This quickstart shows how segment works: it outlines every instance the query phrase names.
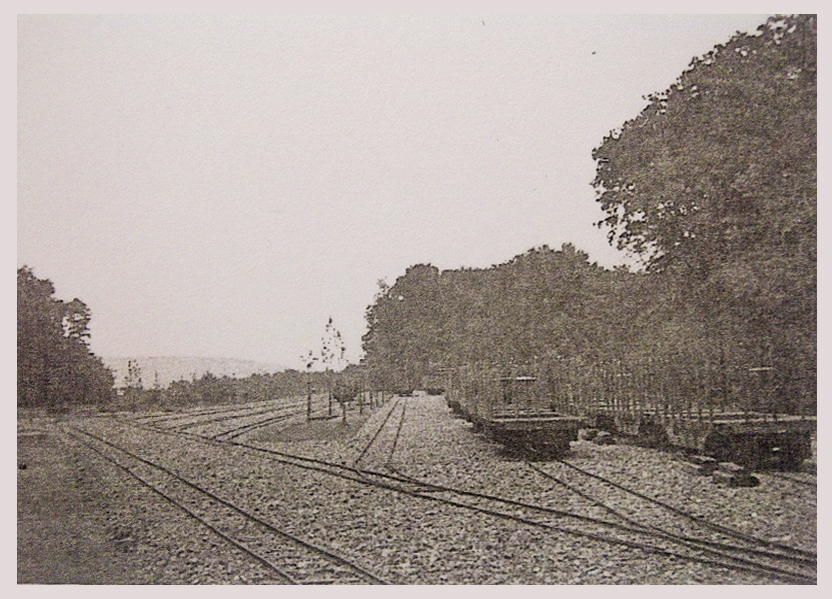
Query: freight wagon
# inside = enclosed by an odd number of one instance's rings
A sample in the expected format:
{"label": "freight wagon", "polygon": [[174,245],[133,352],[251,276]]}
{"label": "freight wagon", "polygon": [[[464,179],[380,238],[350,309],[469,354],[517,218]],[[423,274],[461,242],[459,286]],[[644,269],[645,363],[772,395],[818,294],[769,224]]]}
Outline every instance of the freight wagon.
{"label": "freight wagon", "polygon": [[451,375],[451,381],[447,386],[446,398],[450,408],[471,422],[475,430],[483,432],[490,438],[511,448],[525,450],[544,455],[561,455],[569,449],[570,442],[577,439],[578,432],[585,422],[583,418],[561,412],[547,391],[544,379],[517,371],[501,372],[493,368],[463,368]]}
{"label": "freight wagon", "polygon": [[773,367],[727,367],[710,363],[670,362],[651,359],[586,363],[581,360],[555,358],[502,373],[494,367],[466,367],[458,369],[450,376],[446,396],[449,406],[491,437],[510,445],[527,446],[552,453],[565,452],[581,427],[592,427],[631,437],[645,445],[675,447],[727,461],[736,461],[755,468],[770,467],[793,469],[811,455],[811,439],[816,430],[816,418],[812,415],[788,413],[783,409],[796,407],[780,394],[785,392]]}

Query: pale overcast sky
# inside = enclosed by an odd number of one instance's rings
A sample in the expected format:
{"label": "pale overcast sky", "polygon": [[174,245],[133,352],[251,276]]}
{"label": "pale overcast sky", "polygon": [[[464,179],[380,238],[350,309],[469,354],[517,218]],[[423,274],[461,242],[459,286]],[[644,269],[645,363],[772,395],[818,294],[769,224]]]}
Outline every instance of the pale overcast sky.
{"label": "pale overcast sky", "polygon": [[300,367],[299,355],[318,348],[329,315],[345,337],[349,359],[358,359],[365,312],[383,277],[391,284],[411,265],[429,262],[440,268],[489,267],[543,243],[556,249],[570,241],[605,267],[622,261],[593,223],[602,218],[591,185],[595,170],[590,151],[612,130],[639,113],[649,93],[666,89],[692,60],[740,30],[749,32],[765,21],[766,15],[672,16],[235,17],[227,16],[22,16],[18,18],[18,149],[17,263],[31,266],[36,276],[54,281],[59,299],[81,298],[93,311],[91,348],[100,356],[199,356],[250,359]]}

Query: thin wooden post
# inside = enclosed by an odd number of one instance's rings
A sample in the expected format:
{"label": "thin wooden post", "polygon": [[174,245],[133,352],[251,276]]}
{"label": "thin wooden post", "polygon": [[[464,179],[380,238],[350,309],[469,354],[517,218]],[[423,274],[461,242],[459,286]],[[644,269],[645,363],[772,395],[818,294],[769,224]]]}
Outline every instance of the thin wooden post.
{"label": "thin wooden post", "polygon": [[610,415],[614,414],[615,410],[614,398],[611,383],[609,370],[606,363],[602,369],[602,380],[604,395],[606,399]]}
{"label": "thin wooden post", "polygon": [[709,385],[708,399],[709,419],[713,422],[713,414],[718,395],[717,392],[718,387],[716,367],[712,359],[708,361],[708,387]]}
{"label": "thin wooden post", "polygon": [[312,399],[311,386],[311,382],[307,375],[306,387],[307,385],[307,411],[306,409],[307,417],[307,421],[311,420],[311,407]]}

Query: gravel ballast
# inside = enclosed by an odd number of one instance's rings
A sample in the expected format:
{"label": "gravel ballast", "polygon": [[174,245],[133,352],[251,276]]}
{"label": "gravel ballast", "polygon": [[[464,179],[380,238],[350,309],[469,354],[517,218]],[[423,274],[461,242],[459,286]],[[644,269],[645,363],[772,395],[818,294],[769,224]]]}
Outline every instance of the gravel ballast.
{"label": "gravel ballast", "polygon": [[[238,446],[218,446],[130,425],[126,419],[99,416],[37,422],[45,435],[60,437],[77,468],[76,474],[114,548],[133,561],[144,583],[195,584],[277,583],[265,569],[131,479],[113,465],[60,433],[60,428],[72,423],[156,462],[280,528],[355,561],[389,582],[400,584],[777,584],[777,578],[661,555],[583,535],[588,528],[551,515],[545,522],[564,530],[545,529],[280,463],[271,456]],[[611,521],[611,514],[562,484],[602,500],[625,517],[683,535],[705,534],[689,521],[555,461],[526,462],[472,431],[470,424],[453,416],[441,396],[394,398],[369,415],[349,411],[346,425],[335,419],[315,425],[331,427],[332,433],[299,438],[296,421],[289,440],[282,440],[280,423],[250,431],[235,440],[252,446],[374,470],[403,474],[424,482],[479,492]],[[737,488],[716,485],[710,477],[694,475],[677,455],[623,444],[601,446],[585,440],[574,442],[565,459],[568,463],[698,517],[757,537],[813,552],[817,545],[817,493],[814,474],[790,473],[789,478],[758,472],[759,487]],[[502,506],[504,512],[527,516],[521,508]],[[593,531],[613,540],[624,533]],[[368,450],[364,450],[386,418],[387,422]]]}

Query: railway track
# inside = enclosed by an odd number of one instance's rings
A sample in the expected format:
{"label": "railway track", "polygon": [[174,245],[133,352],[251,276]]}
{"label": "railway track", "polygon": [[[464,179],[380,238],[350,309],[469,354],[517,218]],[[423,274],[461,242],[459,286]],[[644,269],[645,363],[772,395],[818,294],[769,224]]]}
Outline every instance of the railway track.
{"label": "railway track", "polygon": [[[761,547],[733,545],[674,533],[607,511],[612,519],[600,519],[503,497],[435,484],[406,475],[390,466],[401,433],[406,413],[406,400],[398,400],[392,404],[374,433],[350,466],[281,452],[228,439],[223,441],[181,431],[150,429],[160,433],[264,457],[281,464],[322,473],[376,488],[390,490],[422,500],[437,502],[460,509],[487,515],[553,533],[569,535],[665,557],[738,572],[744,572],[783,582],[805,584],[816,584],[816,554],[773,549],[770,543]],[[377,457],[386,455],[386,459],[381,459],[385,472],[356,466],[370,455]],[[388,452],[377,446],[381,438],[390,443]],[[395,414],[399,415],[394,435],[388,425],[396,422]]]}
{"label": "railway track", "polygon": [[221,416],[226,414],[248,410],[256,410],[262,408],[275,408],[285,404],[283,400],[269,400],[261,402],[256,402],[242,406],[237,404],[206,407],[197,409],[192,409],[182,412],[166,412],[161,414],[157,413],[135,417],[134,421],[146,424],[156,424],[175,423],[178,421],[196,418],[207,417],[206,421],[211,419],[212,416]]}
{"label": "railway track", "polygon": [[377,429],[352,462],[354,468],[365,459],[372,448],[379,443],[379,438],[383,431],[387,430],[387,424],[400,405],[401,407],[395,434],[390,442],[390,450],[387,453],[380,450],[373,452],[382,458],[375,460],[385,464],[392,461],[401,433],[407,410],[407,399],[403,398],[398,398],[391,406]]}
{"label": "railway track", "polygon": [[73,427],[65,431],[69,436],[106,460],[191,518],[197,521],[228,544],[265,567],[277,582],[296,584],[390,584],[377,575],[349,558],[304,540],[251,513],[170,469],[88,431]]}
{"label": "railway track", "polygon": [[[738,530],[709,521],[627,488],[614,482],[577,467],[563,460],[558,462],[585,476],[637,498],[644,503],[661,508],[664,513],[661,524],[651,523],[645,518],[636,519],[623,513],[605,501],[582,490],[577,486],[535,464],[526,462],[527,467],[573,493],[586,499],[590,505],[600,507],[617,521],[643,530],[645,534],[657,539],[667,540],[677,545],[697,549],[708,555],[740,564],[787,576],[794,574],[816,577],[817,557],[815,553],[758,538]],[[696,536],[669,530],[666,523],[668,517],[682,520],[707,534],[705,538],[700,534]],[[637,507],[631,507],[631,511],[643,512]],[[798,568],[797,572],[789,568]]]}
{"label": "railway track", "polygon": [[171,428],[182,431],[220,424],[230,421],[237,421],[263,415],[273,415],[276,413],[286,413],[299,408],[295,406],[281,405],[253,411],[243,411],[235,413],[222,415],[177,425]]}
{"label": "railway track", "polygon": [[[132,419],[134,423],[159,430],[165,430],[182,432],[195,431],[202,436],[217,439],[233,439],[248,432],[297,417],[305,413],[307,406],[306,399],[286,403],[282,401],[271,401],[264,405],[260,402],[242,407],[236,406],[232,408],[210,409],[184,414],[170,415],[164,418],[153,417]],[[321,398],[317,398],[316,403],[321,404]],[[224,426],[227,422],[231,426]]]}
{"label": "railway track", "polygon": [[252,423],[248,423],[228,430],[222,431],[211,436],[212,439],[219,440],[230,440],[257,429],[274,424],[285,421],[297,416],[299,414],[293,413],[286,413],[257,420]]}

